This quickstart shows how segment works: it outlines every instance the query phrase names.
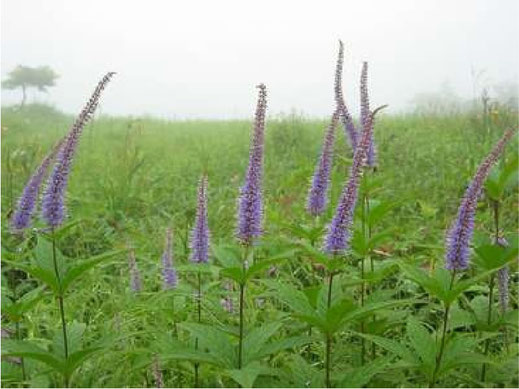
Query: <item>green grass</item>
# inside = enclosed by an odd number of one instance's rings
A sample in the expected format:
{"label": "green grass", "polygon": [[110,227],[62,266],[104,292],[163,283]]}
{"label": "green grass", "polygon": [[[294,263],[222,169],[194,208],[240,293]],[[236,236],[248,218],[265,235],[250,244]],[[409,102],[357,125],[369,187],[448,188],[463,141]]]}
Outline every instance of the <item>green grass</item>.
{"label": "green grass", "polygon": [[[209,222],[214,246],[233,243],[237,197],[247,164],[251,121],[167,121],[150,118],[130,118],[101,116],[85,128],[71,175],[67,198],[69,220],[77,222],[59,243],[59,249],[71,260],[88,257],[116,248],[135,247],[146,291],[139,299],[129,293],[127,268],[123,255],[118,262],[96,267],[76,283],[66,300],[68,320],[87,324],[86,343],[108,334],[125,334],[108,351],[89,360],[72,380],[79,386],[154,386],[147,353],[139,353],[141,349],[151,350],[172,328],[169,296],[159,292],[160,280],[157,271],[166,226],[174,226],[175,264],[187,263],[188,235],[194,219],[198,178],[205,172],[209,179]],[[376,200],[394,202],[396,206],[380,225],[380,230],[391,228],[391,237],[378,247],[392,258],[428,264],[432,260],[442,265],[445,230],[455,216],[462,195],[478,165],[507,126],[518,120],[513,114],[502,115],[485,128],[480,118],[471,114],[437,117],[410,115],[380,116],[375,129],[379,166],[375,176],[381,182],[373,196]],[[265,151],[265,235],[259,256],[267,257],[291,238],[287,225],[309,225],[313,222],[304,211],[307,189],[319,152],[326,121],[287,116],[268,118]],[[7,228],[7,219],[29,176],[56,140],[66,133],[73,119],[43,106],[28,106],[22,111],[2,108],[2,238],[4,249],[9,252],[17,244]],[[52,297],[48,294],[22,321],[23,336],[44,344],[58,329],[58,314]],[[280,352],[263,364],[277,369],[277,376],[262,375],[255,385],[298,385],[296,369],[306,369],[296,352]],[[297,322],[288,320],[263,287],[255,285],[257,296],[269,300],[265,308],[258,308],[250,296],[247,322],[250,327],[283,317],[283,336],[299,331]],[[320,222],[327,223],[331,218],[348,173],[351,153],[340,128],[332,176],[331,204]],[[358,338],[346,333],[335,342],[335,369],[338,375],[358,364]],[[206,279],[207,299],[204,311],[205,321],[212,323],[233,322],[219,307],[222,281],[214,274]],[[514,235],[518,230],[517,207],[517,187],[515,183],[503,202],[501,229]],[[165,379],[168,385],[192,385],[190,363],[181,361],[166,363]],[[193,315],[190,298],[191,274],[180,274],[180,295],[184,296],[177,304],[177,321],[187,320]],[[370,385],[426,385],[420,376],[407,376],[392,370],[373,380]],[[492,234],[491,208],[483,200],[478,208],[476,241]],[[515,386],[517,380],[507,363],[489,368],[489,379],[495,385]],[[202,363],[202,381],[205,386],[236,385],[228,377]],[[43,365],[27,361],[32,385],[60,384],[55,375],[41,374]],[[443,385],[473,385],[468,377],[478,377],[468,368],[462,368],[460,376],[450,375]],[[305,260],[297,257],[294,263],[282,265],[280,280],[297,280],[297,261]],[[400,277],[391,276],[382,284],[389,287],[410,288]],[[429,313],[417,309],[419,317],[439,320],[438,305]],[[511,293],[511,305],[517,307],[517,288],[515,275]],[[512,158],[518,142],[515,137],[506,154],[506,159]],[[8,379],[21,374],[11,366],[8,370]],[[394,335],[401,331],[401,321],[388,332]],[[7,288],[6,273],[2,272],[2,288]],[[482,283],[473,293],[486,294]],[[322,366],[314,359],[313,369],[319,372]],[[321,346],[316,346],[315,355],[322,355]],[[498,359],[501,349],[491,349]],[[513,331],[513,350],[518,349]],[[314,282],[323,282],[319,276],[314,275]]]}

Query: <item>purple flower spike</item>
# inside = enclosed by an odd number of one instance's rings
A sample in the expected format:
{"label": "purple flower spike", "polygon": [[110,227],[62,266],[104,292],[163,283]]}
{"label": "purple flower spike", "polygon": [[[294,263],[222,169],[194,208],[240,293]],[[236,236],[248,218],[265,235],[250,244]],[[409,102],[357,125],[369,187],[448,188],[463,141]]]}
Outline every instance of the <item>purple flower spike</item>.
{"label": "purple flower spike", "polygon": [[376,110],[368,116],[365,128],[361,135],[360,140],[355,150],[352,165],[350,168],[349,178],[342,192],[340,201],[336,209],[334,217],[328,228],[324,243],[324,251],[330,254],[337,255],[342,254],[349,248],[350,230],[353,222],[353,218],[358,192],[359,183],[363,168],[366,164],[367,156],[371,139],[373,126],[371,124],[374,116],[378,110]]}
{"label": "purple flower spike", "polygon": [[64,143],[57,156],[55,165],[48,179],[42,202],[42,215],[47,225],[53,228],[57,227],[63,223],[65,212],[64,198],[72,163],[82,131],[87,122],[91,119],[97,107],[101,93],[114,74],[114,71],[106,74],[97,86],[89,100],[77,118],[65,139]]}
{"label": "purple flower spike", "polygon": [[321,214],[325,211],[328,199],[327,197],[333,158],[333,149],[335,137],[335,130],[337,125],[339,114],[338,110],[333,114],[331,123],[329,125],[324,138],[320,159],[315,169],[311,187],[308,194],[306,210],[313,216],[317,216]]}
{"label": "purple flower spike", "polygon": [[[360,86],[361,108],[361,116],[360,118],[363,131],[368,124],[368,118],[371,112],[370,110],[370,106],[368,88],[368,62],[363,62],[361,74]],[[374,140],[374,135],[372,134],[369,148],[367,158],[367,166],[373,167],[376,163],[376,152]],[[369,125],[374,126],[374,120],[369,120]],[[373,128],[371,130],[373,133]]]}
{"label": "purple flower spike", "polygon": [[[498,270],[498,280],[499,300],[501,313],[503,314],[507,311],[509,300],[509,269],[508,264],[502,268]],[[493,243],[503,247],[508,247],[508,243],[504,237],[500,237]]]}
{"label": "purple flower spike", "polygon": [[210,234],[208,226],[207,199],[207,190],[208,184],[206,176],[203,176],[200,181],[198,192],[198,199],[195,225],[192,231],[191,240],[191,251],[192,249],[190,260],[195,263],[207,263],[209,259],[209,242]]}
{"label": "purple flower spike", "polygon": [[177,282],[177,275],[176,271],[173,266],[173,258],[172,235],[172,229],[168,228],[166,232],[165,246],[164,251],[161,258],[162,266],[161,270],[163,278],[163,290],[167,290],[176,288]]}
{"label": "purple flower spike", "polygon": [[20,233],[25,229],[29,228],[36,208],[41,185],[46,174],[49,166],[62,145],[63,139],[56,144],[52,150],[43,160],[33,175],[31,176],[24,189],[21,196],[18,201],[16,209],[10,221],[10,227],[14,233]]}
{"label": "purple flower spike", "polygon": [[340,114],[341,119],[346,136],[348,139],[353,152],[357,146],[358,136],[352,117],[349,112],[344,100],[342,88],[342,77],[344,53],[344,47],[343,42],[339,40],[339,52],[336,66],[334,87],[336,106]]}
{"label": "purple flower spike", "polygon": [[236,234],[239,241],[245,245],[252,245],[255,238],[259,237],[263,233],[262,226],[263,209],[262,192],[263,158],[266,105],[266,86],[263,84],[258,85],[259,93],[255,117],[254,129],[251,143],[248,168],[244,183],[240,190],[237,233]]}
{"label": "purple flower spike", "polygon": [[130,250],[128,258],[128,263],[130,275],[130,286],[132,291],[136,293],[140,292],[142,288],[142,286],[140,274],[137,264],[134,250]]}
{"label": "purple flower spike", "polygon": [[451,226],[447,233],[446,242],[446,260],[445,267],[449,270],[464,270],[468,268],[469,264],[469,244],[473,235],[474,225],[474,220],[478,199],[481,193],[483,185],[493,165],[497,160],[503,151],[506,144],[514,134],[514,130],[510,129],[505,132],[503,136],[478,168],[473,180],[467,189],[465,193],[458,211],[457,217]]}

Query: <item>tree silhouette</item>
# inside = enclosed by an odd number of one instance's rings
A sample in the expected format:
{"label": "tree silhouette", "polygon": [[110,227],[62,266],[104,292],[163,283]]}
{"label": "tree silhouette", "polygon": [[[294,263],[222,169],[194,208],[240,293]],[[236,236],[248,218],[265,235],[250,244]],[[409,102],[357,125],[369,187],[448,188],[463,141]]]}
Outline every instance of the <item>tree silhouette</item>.
{"label": "tree silhouette", "polygon": [[55,80],[60,76],[49,67],[47,66],[34,67],[36,68],[19,65],[8,73],[8,78],[2,82],[2,87],[6,89],[13,89],[22,88],[22,99],[20,107],[23,107],[26,101],[26,92],[27,88],[32,87],[37,88],[39,91],[46,92],[48,87],[55,86]]}

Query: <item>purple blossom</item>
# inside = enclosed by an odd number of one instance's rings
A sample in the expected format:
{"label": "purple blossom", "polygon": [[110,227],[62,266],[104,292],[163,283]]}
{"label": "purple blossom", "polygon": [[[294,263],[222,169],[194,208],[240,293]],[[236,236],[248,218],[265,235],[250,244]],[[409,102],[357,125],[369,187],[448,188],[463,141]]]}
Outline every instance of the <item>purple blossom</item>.
{"label": "purple blossom", "polygon": [[42,202],[42,216],[46,223],[52,228],[57,227],[63,223],[65,212],[64,198],[72,163],[82,131],[87,122],[91,119],[97,107],[101,93],[114,74],[114,71],[106,74],[98,84],[93,93],[74,123],[71,129],[67,135],[61,148],[56,158],[56,162],[48,179]]}
{"label": "purple blossom", "polygon": [[462,200],[457,216],[447,233],[446,240],[446,260],[445,267],[449,270],[464,270],[468,268],[469,262],[469,244],[473,235],[474,225],[474,218],[478,199],[482,191],[483,185],[493,165],[497,160],[503,151],[506,144],[514,134],[514,130],[508,129],[490,153],[481,164],[478,168],[473,180],[467,189]]}
{"label": "purple blossom", "polygon": [[195,263],[207,263],[209,259],[209,242],[210,234],[208,226],[207,197],[207,185],[208,187],[207,177],[203,176],[200,181],[198,192],[198,197],[196,217],[195,224],[191,236],[191,251],[192,249],[190,260]]}
{"label": "purple blossom", "polygon": [[333,219],[328,228],[324,243],[324,251],[330,254],[341,254],[349,248],[350,230],[353,222],[353,218],[358,192],[359,183],[362,172],[362,168],[365,166],[372,134],[372,128],[371,122],[375,113],[368,115],[365,128],[361,135],[360,141],[355,150],[352,164],[350,171],[349,178],[344,188]]}
{"label": "purple blossom", "polygon": [[137,264],[134,250],[133,249],[129,251],[128,262],[130,277],[130,286],[132,291],[137,293],[141,291],[142,290],[142,286],[140,274]]}
{"label": "purple blossom", "polygon": [[63,140],[61,140],[55,145],[51,151],[43,160],[37,169],[30,178],[25,187],[20,198],[19,198],[16,209],[10,221],[10,226],[14,233],[19,233],[30,227],[33,215],[35,211],[39,193],[42,182],[47,172],[49,166],[57,153],[61,147]]}
{"label": "purple blossom", "polygon": [[[509,297],[509,269],[508,265],[507,265],[497,271],[498,280],[499,300],[501,313],[505,313],[508,307]],[[508,247],[508,242],[504,237],[500,237],[495,240],[494,244],[504,247]]]}
{"label": "purple blossom", "polygon": [[[370,106],[368,88],[368,62],[363,62],[361,73],[360,88],[361,112],[360,120],[361,122],[361,126],[363,130],[368,123],[373,127],[374,123],[374,120],[367,120],[371,112],[370,110]],[[369,148],[367,158],[367,166],[373,167],[376,163],[376,152],[374,140],[374,134],[372,134]],[[373,133],[373,128],[371,130]]]}
{"label": "purple blossom", "polygon": [[172,229],[168,228],[166,232],[165,246],[164,251],[161,258],[162,266],[161,270],[163,279],[163,290],[167,290],[176,288],[177,282],[177,275],[176,271],[173,266],[173,258],[172,235]]}
{"label": "purple blossom", "polygon": [[258,85],[259,90],[259,94],[255,116],[255,121],[250,150],[249,163],[244,183],[240,190],[238,216],[237,237],[240,242],[245,245],[252,245],[255,238],[259,237],[262,233],[262,222],[263,212],[262,189],[263,161],[264,138],[266,105],[266,86],[263,84]]}
{"label": "purple blossom", "polygon": [[333,113],[332,119],[325,134],[320,158],[315,170],[312,181],[312,184],[308,194],[306,210],[313,216],[317,216],[321,214],[325,211],[328,199],[327,195],[329,186],[333,157],[333,149],[335,137],[335,131],[338,120],[339,112],[338,110]]}
{"label": "purple blossom", "polygon": [[357,145],[358,137],[359,136],[356,130],[351,116],[345,103],[342,88],[342,77],[344,53],[344,47],[343,42],[339,40],[339,52],[336,66],[334,87],[336,107],[340,114],[341,119],[346,136],[348,139],[353,151],[354,151]]}

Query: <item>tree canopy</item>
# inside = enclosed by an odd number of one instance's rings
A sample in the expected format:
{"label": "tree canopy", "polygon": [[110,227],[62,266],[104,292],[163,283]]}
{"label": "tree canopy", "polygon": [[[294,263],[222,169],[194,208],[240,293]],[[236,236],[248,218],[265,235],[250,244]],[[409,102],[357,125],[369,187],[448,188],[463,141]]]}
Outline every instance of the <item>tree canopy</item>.
{"label": "tree canopy", "polygon": [[47,88],[55,86],[55,82],[59,75],[48,66],[32,67],[19,65],[8,73],[8,78],[2,82],[2,87],[6,89],[14,89],[21,88],[23,93],[21,105],[24,105],[26,98],[26,89],[30,87],[36,88],[42,92],[47,92]]}

